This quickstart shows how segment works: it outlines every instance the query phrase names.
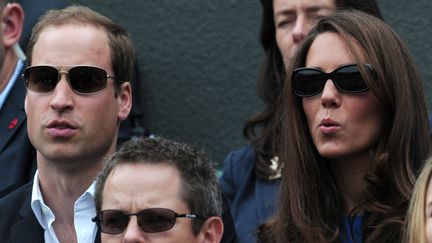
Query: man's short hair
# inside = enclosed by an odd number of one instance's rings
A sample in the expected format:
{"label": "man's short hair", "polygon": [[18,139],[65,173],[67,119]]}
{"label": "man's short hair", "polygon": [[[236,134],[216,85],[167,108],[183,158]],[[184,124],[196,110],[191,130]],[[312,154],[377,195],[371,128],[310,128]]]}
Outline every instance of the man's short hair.
{"label": "man's short hair", "polygon": [[107,159],[107,164],[97,179],[95,197],[96,211],[100,213],[103,199],[102,193],[105,183],[112,170],[117,166],[123,164],[136,164],[140,163],[147,164],[165,164],[173,166],[179,171],[181,179],[180,194],[182,199],[187,205],[191,213],[197,214],[203,216],[203,219],[192,220],[192,228],[195,235],[197,235],[206,219],[211,216],[222,216],[222,202],[214,167],[209,161],[203,151],[197,149],[189,145],[172,141],[162,138],[144,138],[142,139],[134,139],[123,144],[122,148]]}
{"label": "man's short hair", "polygon": [[131,80],[135,55],[133,44],[129,34],[125,29],[110,19],[94,11],[87,7],[74,5],[58,10],[50,10],[45,13],[34,27],[27,47],[26,54],[29,65],[31,65],[33,49],[39,37],[43,30],[49,27],[56,27],[70,24],[77,25],[91,25],[104,30],[107,35],[111,59],[111,63],[116,81],[116,87],[119,88],[121,83],[127,81]]}

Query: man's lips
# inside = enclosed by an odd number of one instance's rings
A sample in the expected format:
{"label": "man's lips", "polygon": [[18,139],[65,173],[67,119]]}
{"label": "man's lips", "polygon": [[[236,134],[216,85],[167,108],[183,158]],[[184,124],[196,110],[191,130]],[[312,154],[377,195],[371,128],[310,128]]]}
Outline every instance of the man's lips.
{"label": "man's lips", "polygon": [[77,126],[72,123],[72,122],[61,120],[55,120],[51,122],[47,125],[47,127],[48,133],[55,137],[61,137],[65,138],[73,136],[77,129]]}

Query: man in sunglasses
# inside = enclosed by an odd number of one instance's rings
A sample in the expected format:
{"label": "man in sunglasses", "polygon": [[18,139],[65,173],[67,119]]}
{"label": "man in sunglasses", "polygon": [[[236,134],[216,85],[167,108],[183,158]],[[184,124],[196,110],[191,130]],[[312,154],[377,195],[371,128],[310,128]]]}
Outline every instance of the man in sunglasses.
{"label": "man in sunglasses", "polygon": [[95,178],[103,166],[105,157],[115,152],[119,126],[121,121],[127,118],[131,108],[131,87],[129,83],[131,76],[134,58],[134,50],[129,34],[117,24],[105,17],[85,7],[73,6],[60,10],[48,11],[34,27],[27,50],[28,66],[23,75],[27,89],[25,105],[29,138],[37,151],[37,169],[33,183],[24,186],[0,199],[0,242],[91,242],[100,241],[97,237],[97,225],[90,219],[96,215],[93,198]]}
{"label": "man in sunglasses", "polygon": [[125,143],[122,148],[107,160],[106,166],[97,180],[95,196],[97,215],[94,219],[100,227],[102,234],[101,238],[103,243],[114,242],[186,242],[190,243],[199,242],[220,242],[223,230],[221,197],[216,178],[214,168],[203,153],[190,146],[161,138],[148,139],[136,139]]}
{"label": "man in sunglasses", "polygon": [[0,27],[0,37],[1,41],[0,46],[0,198],[22,185],[28,183],[32,178],[36,166],[35,155],[35,151],[28,138],[26,126],[26,115],[24,109],[25,88],[24,83],[20,78],[21,73],[25,67],[25,58],[18,44],[23,29],[24,17],[24,12],[22,6],[17,3],[9,3],[5,0],[0,0],[0,15],[2,21]]}

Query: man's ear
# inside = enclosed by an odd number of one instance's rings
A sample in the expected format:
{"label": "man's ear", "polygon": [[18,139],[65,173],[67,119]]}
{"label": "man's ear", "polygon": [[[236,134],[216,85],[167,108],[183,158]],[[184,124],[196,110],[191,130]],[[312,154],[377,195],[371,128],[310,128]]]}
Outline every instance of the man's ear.
{"label": "man's ear", "polygon": [[118,119],[121,120],[125,120],[128,116],[131,110],[132,106],[132,95],[131,86],[130,82],[123,82],[120,87],[120,91],[117,96],[117,97],[119,104]]}
{"label": "man's ear", "polygon": [[222,237],[223,231],[223,223],[221,218],[219,217],[213,216],[209,218],[208,218],[201,228],[201,233],[203,237],[203,242],[208,243],[219,243]]}
{"label": "man's ear", "polygon": [[16,43],[18,43],[22,33],[24,21],[24,11],[20,4],[16,3],[8,3],[3,7],[2,11],[1,28],[3,41],[3,45],[7,48],[11,48]]}

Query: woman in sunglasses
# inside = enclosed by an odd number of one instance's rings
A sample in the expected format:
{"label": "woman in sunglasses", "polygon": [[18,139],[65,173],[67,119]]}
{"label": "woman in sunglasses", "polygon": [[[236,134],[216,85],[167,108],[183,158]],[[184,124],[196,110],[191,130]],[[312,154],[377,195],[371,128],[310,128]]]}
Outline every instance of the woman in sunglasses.
{"label": "woman in sunglasses", "polygon": [[280,192],[279,210],[273,220],[262,227],[261,238],[269,237],[276,242],[402,242],[403,223],[415,180],[415,173],[429,154],[430,148],[427,113],[420,75],[408,50],[392,29],[379,19],[361,12],[349,12],[339,12],[331,16],[323,18],[305,39],[287,70],[290,78],[284,88],[280,104],[281,116],[281,159],[284,163]]}
{"label": "woman in sunglasses", "polygon": [[256,228],[274,213],[277,190],[280,183],[280,169],[283,163],[279,163],[279,150],[278,146],[280,137],[279,111],[276,109],[277,99],[280,95],[285,81],[285,66],[289,65],[292,55],[319,18],[338,10],[347,9],[358,9],[382,18],[376,0],[261,0],[262,14],[260,38],[264,53],[264,58],[257,78],[257,94],[264,104],[264,109],[256,115],[248,119],[244,126],[243,133],[251,144],[230,153],[225,160],[220,185],[227,202],[234,221],[239,241],[248,243],[256,241]]}

